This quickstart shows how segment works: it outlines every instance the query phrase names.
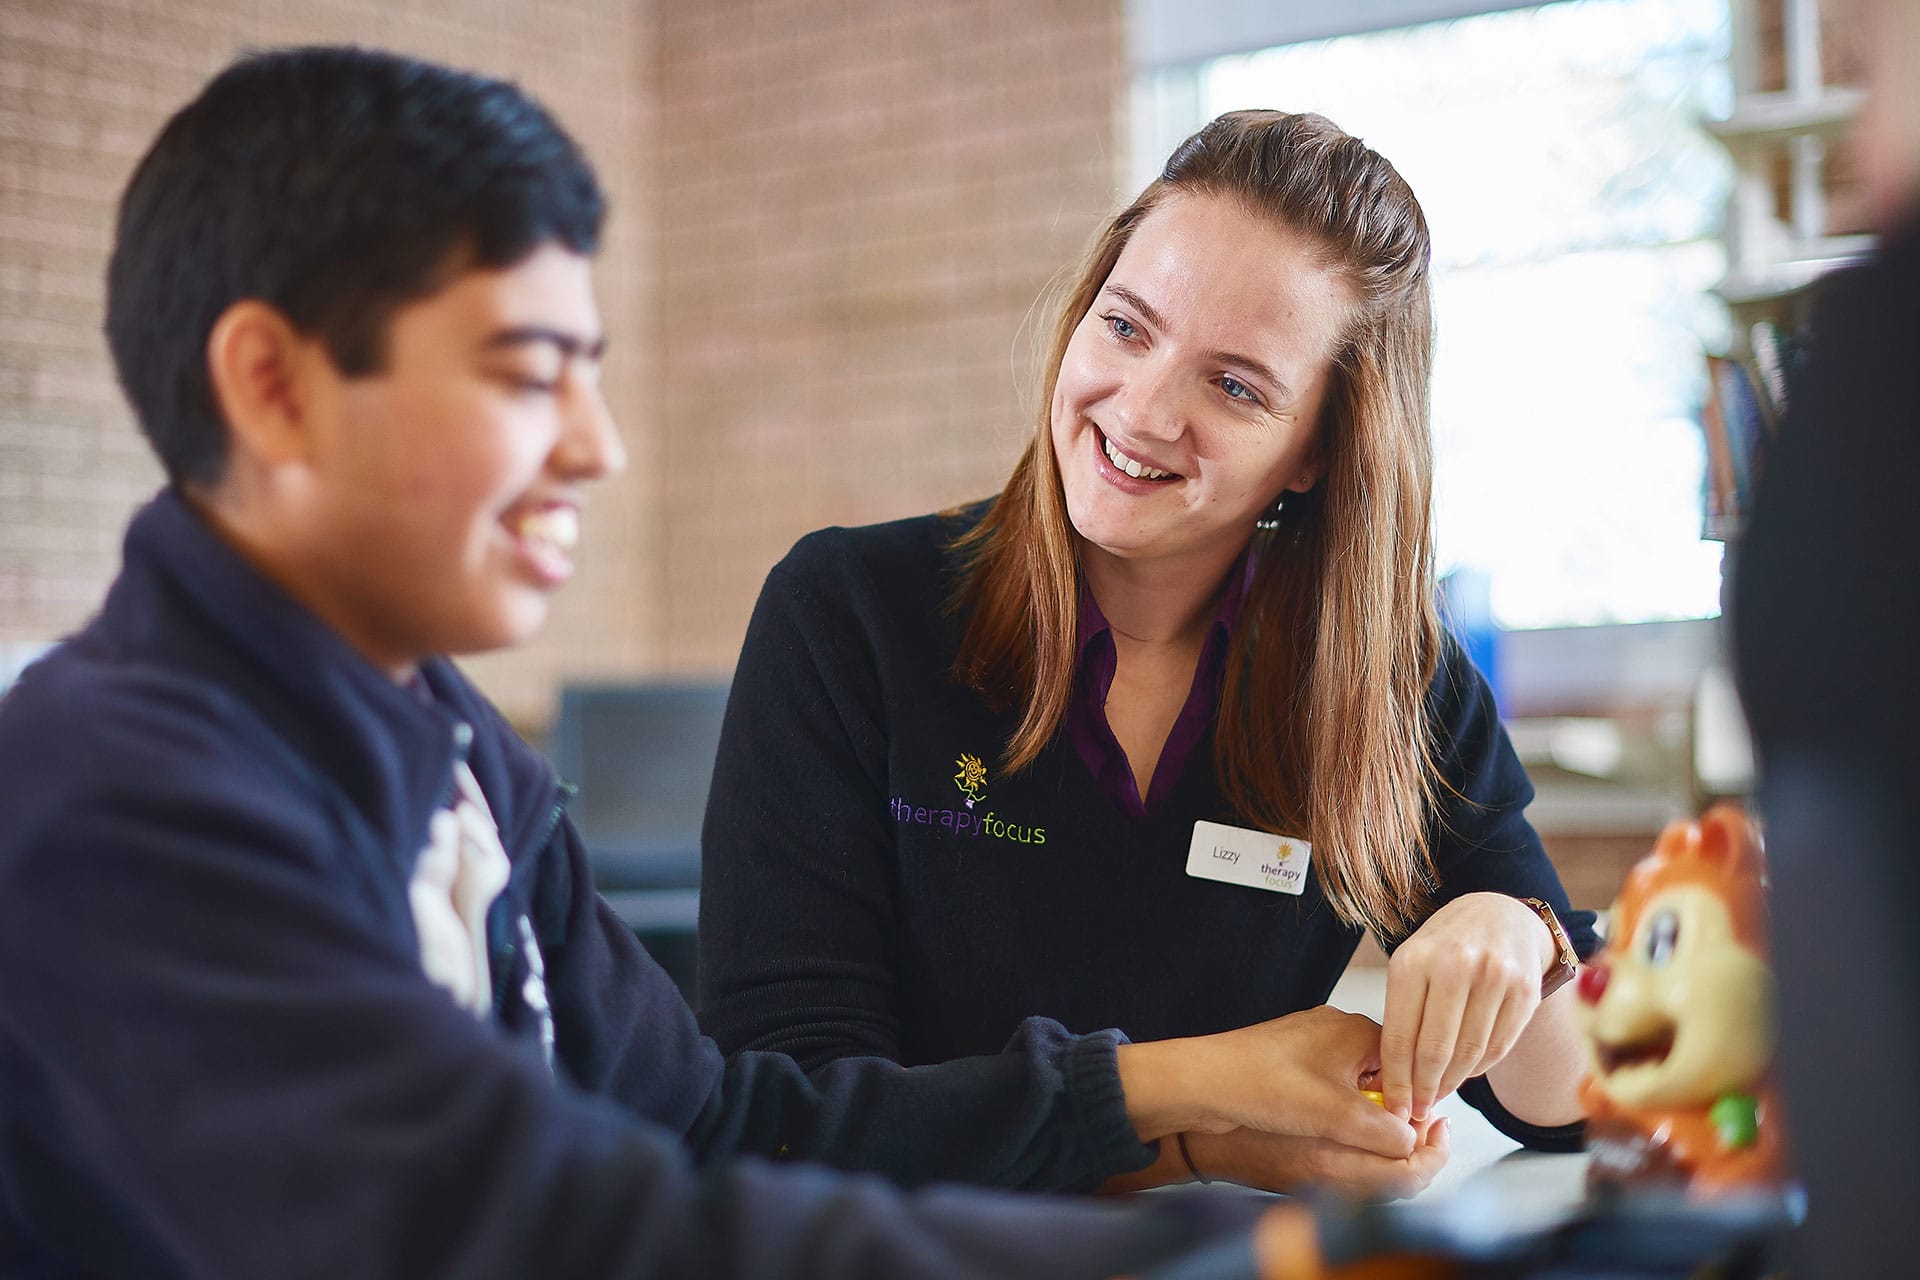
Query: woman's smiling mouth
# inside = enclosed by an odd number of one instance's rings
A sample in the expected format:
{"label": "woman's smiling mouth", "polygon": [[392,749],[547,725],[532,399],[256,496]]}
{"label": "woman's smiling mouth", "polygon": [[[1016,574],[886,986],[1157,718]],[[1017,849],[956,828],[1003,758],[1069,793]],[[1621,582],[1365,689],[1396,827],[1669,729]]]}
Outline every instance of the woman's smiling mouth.
{"label": "woman's smiling mouth", "polygon": [[1158,481],[1176,480],[1182,477],[1173,472],[1155,467],[1125,453],[1108,437],[1096,428],[1100,445],[1105,456],[1115,469],[1137,480]]}

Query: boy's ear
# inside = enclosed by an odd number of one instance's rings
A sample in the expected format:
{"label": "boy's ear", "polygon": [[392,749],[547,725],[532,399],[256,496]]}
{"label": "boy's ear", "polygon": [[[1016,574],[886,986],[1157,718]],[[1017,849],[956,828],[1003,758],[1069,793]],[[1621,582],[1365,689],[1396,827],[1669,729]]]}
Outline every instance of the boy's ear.
{"label": "boy's ear", "polygon": [[206,348],[207,367],[217,407],[228,428],[232,453],[246,455],[268,465],[298,461],[306,456],[311,436],[312,386],[308,373],[314,340],[302,335],[276,307],[256,299],[244,299],[229,306],[214,323]]}

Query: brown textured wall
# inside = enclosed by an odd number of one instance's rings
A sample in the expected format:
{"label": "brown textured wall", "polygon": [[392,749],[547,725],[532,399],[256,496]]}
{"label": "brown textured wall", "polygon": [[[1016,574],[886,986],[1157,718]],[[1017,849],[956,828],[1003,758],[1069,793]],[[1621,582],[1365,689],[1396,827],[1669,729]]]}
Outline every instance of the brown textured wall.
{"label": "brown textured wall", "polygon": [[666,539],[666,658],[673,671],[728,672],[764,572],[808,529],[917,514],[997,490],[1026,432],[1015,390],[1016,331],[1049,276],[1076,256],[1114,196],[1116,104],[1124,85],[1120,4],[1085,0],[951,0],[933,5],[881,0],[659,0],[661,401]]}
{"label": "brown textured wall", "polygon": [[1114,195],[1116,106],[1125,85],[1119,0],[562,0],[410,0],[405,6],[340,0],[0,0],[0,645],[52,639],[85,621],[113,573],[125,518],[160,479],[117,393],[100,334],[102,276],[117,191],[164,118],[242,46],[346,40],[401,49],[521,80],[581,138],[614,196],[614,217],[597,275],[613,347],[606,384],[634,456],[630,474],[591,505],[580,574],[534,647],[469,664],[515,719],[537,724],[549,713],[555,681],[571,676],[727,673],[764,572],[808,528],[913,514],[994,490],[1025,433],[1015,389],[1016,331],[1050,274],[1074,257]]}
{"label": "brown textured wall", "polygon": [[[649,328],[652,316],[648,185],[643,178],[653,106],[646,89],[651,40],[635,0],[549,0],[538,5],[480,0],[412,0],[404,6],[322,0],[59,0],[0,0],[0,644],[44,641],[70,631],[92,612],[117,565],[119,534],[132,510],[161,480],[117,390],[102,336],[103,276],[117,194],[164,119],[242,47],[345,40],[403,50],[518,80],[548,104],[585,145],[612,194],[614,211],[598,270],[601,307],[622,348],[605,373],[609,396],[638,454],[651,448]],[[560,599],[549,633],[528,651],[475,664],[484,682],[517,719],[542,717],[557,673],[637,669],[656,659],[659,536],[647,497],[655,480],[640,472],[592,504],[579,580]]]}

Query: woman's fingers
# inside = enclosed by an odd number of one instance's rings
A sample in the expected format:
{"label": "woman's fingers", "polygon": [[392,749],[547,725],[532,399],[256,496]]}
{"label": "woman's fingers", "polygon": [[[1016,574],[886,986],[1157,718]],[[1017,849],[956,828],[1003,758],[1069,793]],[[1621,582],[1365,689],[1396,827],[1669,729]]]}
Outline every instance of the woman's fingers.
{"label": "woman's fingers", "polygon": [[1244,1129],[1218,1134],[1188,1135],[1194,1165],[1211,1178],[1295,1194],[1311,1186],[1328,1187],[1351,1199],[1399,1199],[1422,1192],[1444,1167],[1450,1154],[1450,1131],[1446,1120],[1435,1120],[1419,1146],[1401,1157],[1388,1157],[1323,1138],[1266,1134]]}
{"label": "woman's fingers", "polygon": [[1326,1142],[1320,1143],[1305,1157],[1309,1179],[1355,1198],[1388,1199],[1412,1197],[1425,1189],[1445,1166],[1450,1154],[1450,1124],[1443,1118],[1432,1123],[1425,1141],[1406,1158],[1391,1159]]}
{"label": "woman's fingers", "polygon": [[1308,1136],[1387,1158],[1405,1158],[1416,1145],[1416,1136],[1410,1124],[1365,1097],[1358,1089],[1335,1086],[1315,1091],[1314,1122],[1300,1131]]}
{"label": "woman's fingers", "polygon": [[1437,979],[1429,978],[1416,1040],[1411,1085],[1410,1118],[1417,1121],[1426,1119],[1439,1093],[1442,1079],[1453,1058],[1471,993],[1470,984],[1458,977],[1447,975]]}
{"label": "woman's fingers", "polygon": [[1424,1190],[1447,1164],[1451,1153],[1451,1120],[1442,1116],[1429,1125],[1425,1140],[1409,1159],[1410,1171],[1418,1180],[1418,1190]]}
{"label": "woman's fingers", "polygon": [[1488,1058],[1502,1011],[1510,1001],[1509,993],[1503,988],[1475,985],[1460,1020],[1452,1055],[1438,1082],[1435,1097],[1444,1097],[1454,1092],[1465,1079],[1481,1073]]}
{"label": "woman's fingers", "polygon": [[1397,953],[1390,964],[1380,1042],[1381,1071],[1380,1078],[1387,1111],[1406,1121],[1412,1114],[1414,1057],[1427,993],[1427,974],[1422,966],[1403,962],[1401,954]]}
{"label": "woman's fingers", "polygon": [[1511,1051],[1527,1028],[1541,1003],[1537,987],[1524,985],[1517,994],[1511,996],[1502,1005],[1496,1022],[1483,1072],[1495,1065]]}

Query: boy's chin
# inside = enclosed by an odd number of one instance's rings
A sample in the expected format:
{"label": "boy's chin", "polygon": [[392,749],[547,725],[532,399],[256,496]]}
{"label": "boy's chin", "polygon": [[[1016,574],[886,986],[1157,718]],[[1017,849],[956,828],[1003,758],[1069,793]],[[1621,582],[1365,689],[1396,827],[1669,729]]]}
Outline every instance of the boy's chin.
{"label": "boy's chin", "polygon": [[476,625],[466,628],[442,650],[450,656],[469,657],[509,650],[534,641],[547,626],[550,610],[546,597],[542,594],[536,597],[511,601],[484,620],[476,620]]}

